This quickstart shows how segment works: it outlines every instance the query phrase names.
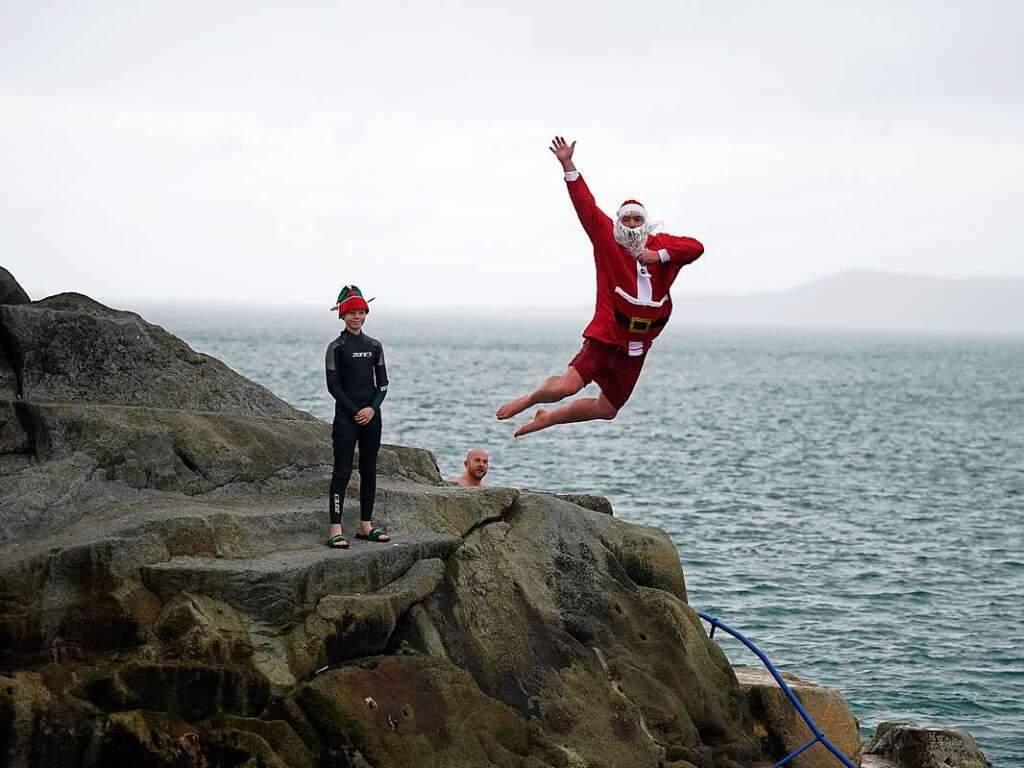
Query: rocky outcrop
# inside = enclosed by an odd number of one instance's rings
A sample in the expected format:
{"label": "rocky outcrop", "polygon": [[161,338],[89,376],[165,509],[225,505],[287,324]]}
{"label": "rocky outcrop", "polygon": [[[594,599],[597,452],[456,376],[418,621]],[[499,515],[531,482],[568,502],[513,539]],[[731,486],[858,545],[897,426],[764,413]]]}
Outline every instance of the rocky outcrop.
{"label": "rocky outcrop", "polygon": [[[347,552],[325,548],[324,494],[330,471],[330,428],[133,313],[114,310],[76,293],[31,302],[7,271],[0,269],[0,766],[451,766],[735,768],[773,762],[810,737],[766,673],[732,669],[688,605],[682,564],[666,533],[618,521],[607,499],[593,494],[553,494],[506,488],[466,489],[444,484],[428,451],[385,445],[380,455],[376,522],[389,528],[395,539],[386,545],[355,541]],[[965,732],[885,724],[866,755],[865,766],[988,768],[987,762]],[[800,699],[836,745],[858,761],[857,723],[836,692],[787,676]],[[797,759],[798,768],[832,764],[817,746]],[[349,489],[345,525],[353,529],[359,478]]]}
{"label": "rocky outcrop", "polygon": [[977,745],[971,735],[962,729],[948,726],[920,726],[912,722],[883,722],[878,725],[873,738],[866,748],[865,753],[868,758],[865,763],[879,768],[891,766],[898,768],[991,768],[991,764]]}
{"label": "rocky outcrop", "polygon": [[76,402],[217,413],[254,417],[310,421],[314,418],[293,408],[261,386],[247,380],[216,359],[196,352],[176,337],[133,313],[112,309],[79,294],[67,293],[25,304],[0,306],[4,343],[19,380],[22,399],[34,402]]}
{"label": "rocky outcrop", "polygon": [[5,268],[0,265],[0,305],[7,304],[13,305],[29,303],[31,301],[28,295],[10,272]]}
{"label": "rocky outcrop", "polygon": [[0,307],[0,730],[0,761],[7,765],[370,766],[658,766],[732,768],[758,760],[751,713],[728,663],[687,604],[684,574],[676,551],[666,534],[615,519],[607,500],[592,495],[562,496],[503,488],[466,490],[444,484],[429,452],[389,445],[381,451],[376,522],[388,526],[395,540],[385,545],[355,541],[348,552],[325,548],[324,491],[330,471],[330,428],[134,314],[113,310],[74,293]]}
{"label": "rocky outcrop", "polygon": [[[749,705],[754,721],[754,730],[758,739],[761,754],[774,763],[810,741],[814,735],[767,670],[736,666],[735,671],[741,690]],[[788,686],[829,741],[855,763],[861,763],[861,747],[858,722],[843,699],[837,691],[802,679],[792,674],[781,673]],[[836,758],[821,744],[816,744],[789,763],[795,768],[833,768],[838,765]]]}

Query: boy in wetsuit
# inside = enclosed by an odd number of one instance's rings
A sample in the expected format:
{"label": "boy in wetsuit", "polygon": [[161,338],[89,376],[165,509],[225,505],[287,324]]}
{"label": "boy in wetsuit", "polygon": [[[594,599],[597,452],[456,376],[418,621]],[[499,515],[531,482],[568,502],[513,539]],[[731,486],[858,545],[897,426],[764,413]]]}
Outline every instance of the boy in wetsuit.
{"label": "boy in wetsuit", "polygon": [[377,457],[381,441],[381,425],[380,406],[387,392],[388,384],[382,345],[361,331],[369,308],[358,287],[347,285],[340,292],[335,308],[346,325],[340,335],[329,344],[326,353],[326,384],[336,403],[332,434],[334,462],[329,495],[330,533],[328,546],[345,550],[350,545],[343,533],[341,519],[343,502],[350,477],[355,446],[359,445],[360,507],[361,526],[355,538],[375,542],[388,542],[389,534],[371,524],[375,497]]}

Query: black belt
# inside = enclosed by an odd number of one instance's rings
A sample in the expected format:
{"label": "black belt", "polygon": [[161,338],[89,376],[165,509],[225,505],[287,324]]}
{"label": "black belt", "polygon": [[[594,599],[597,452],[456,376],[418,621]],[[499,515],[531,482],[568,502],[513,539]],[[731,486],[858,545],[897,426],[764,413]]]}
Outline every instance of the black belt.
{"label": "black belt", "polygon": [[652,329],[661,327],[667,324],[668,320],[667,315],[653,320],[648,318],[628,317],[616,309],[614,313],[616,321],[627,328],[632,333],[645,333]]}

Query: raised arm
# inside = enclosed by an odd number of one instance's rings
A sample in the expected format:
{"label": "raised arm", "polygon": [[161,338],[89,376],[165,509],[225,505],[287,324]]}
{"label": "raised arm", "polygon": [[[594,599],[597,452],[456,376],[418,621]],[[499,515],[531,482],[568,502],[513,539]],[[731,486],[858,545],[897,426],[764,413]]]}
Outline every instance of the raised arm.
{"label": "raised arm", "polygon": [[578,173],[573,161],[573,156],[576,140],[569,145],[563,137],[556,136],[552,141],[552,145],[549,148],[561,165],[566,174]]}
{"label": "raised arm", "polygon": [[569,143],[562,137],[554,137],[550,150],[562,166],[571,200],[583,227],[592,241],[602,228],[611,226],[611,219],[599,209],[588,187],[576,168],[573,157],[576,142]]}

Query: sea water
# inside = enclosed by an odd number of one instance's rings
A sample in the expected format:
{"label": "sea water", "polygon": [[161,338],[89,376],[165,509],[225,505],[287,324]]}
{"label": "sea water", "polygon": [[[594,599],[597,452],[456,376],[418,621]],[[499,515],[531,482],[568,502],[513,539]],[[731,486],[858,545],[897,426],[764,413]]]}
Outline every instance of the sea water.
{"label": "sea water", "polygon": [[[382,410],[385,441],[429,448],[448,477],[461,473],[463,452],[479,445],[491,454],[490,484],[605,494],[622,520],[665,528],[680,551],[691,605],[718,616],[757,643],[780,668],[840,690],[859,719],[866,737],[881,720],[905,719],[966,727],[998,767],[1024,764],[1024,339],[816,331],[704,329],[671,325],[656,343],[633,396],[615,421],[562,426],[513,441],[512,430],[527,417],[496,422],[495,407],[563,369],[579,346],[582,322],[535,311],[490,320],[480,311],[388,316],[380,308],[369,315],[365,331],[383,342],[391,385]],[[329,420],[334,408],[324,385],[324,349],[339,327],[330,314],[279,310],[196,311],[156,306],[146,313],[201,351],[216,356],[298,407]],[[758,664],[738,643],[721,634],[723,646],[735,663]]]}

